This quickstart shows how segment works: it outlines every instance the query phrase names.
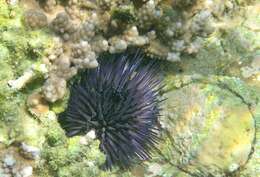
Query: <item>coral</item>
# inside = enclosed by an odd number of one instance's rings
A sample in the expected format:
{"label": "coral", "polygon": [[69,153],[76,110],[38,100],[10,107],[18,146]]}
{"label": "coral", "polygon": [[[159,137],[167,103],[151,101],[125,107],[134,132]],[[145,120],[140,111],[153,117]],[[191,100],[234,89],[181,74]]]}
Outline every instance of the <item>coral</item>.
{"label": "coral", "polygon": [[150,157],[150,151],[155,145],[158,139],[156,123],[158,118],[159,111],[158,102],[159,104],[158,92],[160,88],[160,81],[157,75],[158,70],[155,63],[150,63],[145,67],[141,67],[142,56],[138,53],[131,56],[125,54],[118,56],[108,56],[100,59],[100,66],[94,70],[88,70],[82,77],[80,81],[72,86],[71,93],[67,109],[59,115],[59,122],[66,132],[67,136],[72,137],[72,136],[85,134],[93,128],[97,137],[100,141],[100,149],[106,156],[105,168],[110,168],[115,165],[124,168],[128,168],[135,158],[145,160]]}
{"label": "coral", "polygon": [[[196,1],[174,1],[172,4],[167,1],[150,0],[146,2],[118,1],[80,1],[67,0],[69,1],[53,3],[55,1],[41,1],[40,5],[49,6],[49,9],[59,6],[59,10],[55,18],[50,18],[54,15],[47,10],[46,14],[51,22],[49,26],[62,40],[60,41],[62,50],[57,56],[55,47],[49,51],[49,72],[43,90],[44,95],[48,101],[54,102],[62,98],[64,91],[59,94],[55,89],[62,87],[54,80],[61,78],[62,82],[66,82],[76,74],[79,69],[92,68],[99,66],[96,59],[102,52],[108,51],[112,53],[124,52],[127,48],[135,46],[142,47],[147,55],[154,58],[166,59],[173,62],[180,61],[184,54],[190,55],[198,53],[203,43],[203,39],[209,36],[217,29],[217,25],[214,25],[219,19],[214,18],[213,9],[206,3],[199,3]],[[64,58],[68,58],[66,63],[59,63],[60,60],[65,61]],[[222,6],[222,2],[218,2],[216,6]],[[35,18],[28,18],[33,20]]]}
{"label": "coral", "polygon": [[32,28],[34,29],[37,28],[41,28],[47,26],[48,22],[47,23],[47,18],[45,14],[39,11],[31,9],[31,10],[26,11],[24,15],[24,20],[26,24],[27,25]]}
{"label": "coral", "polygon": [[78,44],[73,44],[72,49],[72,58],[73,56],[72,63],[78,68],[96,68],[98,65],[96,58],[95,52],[92,51],[90,46],[87,41],[80,41],[80,43]]}
{"label": "coral", "polygon": [[159,8],[157,8],[159,3],[159,1],[153,0],[149,0],[142,6],[141,10],[138,11],[137,14],[138,19],[137,20],[140,25],[141,28],[148,28],[153,25],[153,23],[160,19],[161,16],[162,18],[162,10]]}
{"label": "coral", "polygon": [[124,40],[117,37],[112,37],[114,38],[110,38],[109,42],[111,46],[109,48],[109,52],[112,53],[116,53],[121,52],[127,49],[127,42]]}
{"label": "coral", "polygon": [[52,21],[51,25],[53,30],[57,33],[61,35],[64,40],[69,40],[70,37],[72,33],[74,33],[76,31],[76,27],[71,21],[69,18],[69,16],[64,12],[60,12],[62,13],[57,14],[56,18]]}
{"label": "coral", "polygon": [[83,22],[80,27],[74,35],[74,38],[73,39],[77,41],[78,40],[84,40],[89,41],[95,36],[95,32],[98,21],[97,15],[95,13],[93,14],[92,14],[88,20],[88,21]]}
{"label": "coral", "polygon": [[[28,25],[33,28],[47,25],[46,21],[50,21],[49,28],[61,39],[55,47],[50,47],[43,61],[48,67],[47,80],[43,87],[43,96],[50,102],[54,102],[63,98],[65,94],[64,88],[67,83],[79,70],[87,68],[93,68],[98,66],[97,58],[104,52],[115,53],[119,53],[124,51],[130,47],[140,47],[145,51],[146,55],[154,58],[165,59],[172,62],[178,62],[182,61],[182,57],[187,54],[192,56],[199,52],[206,38],[216,31],[220,25],[215,25],[222,19],[221,15],[216,18],[213,14],[217,14],[219,8],[219,14],[223,14],[223,2],[216,1],[215,8],[208,2],[198,2],[194,0],[167,2],[169,1],[152,0],[140,2],[136,1],[89,1],[73,0],[61,1],[45,0],[38,3],[46,9],[45,14],[36,10],[28,10],[24,17]],[[236,8],[229,8],[227,11],[235,14]],[[228,2],[224,6],[232,6],[235,2]],[[52,13],[56,7],[58,9],[56,13]]]}
{"label": "coral", "polygon": [[140,36],[136,26],[132,26],[131,28],[126,30],[121,36],[111,37],[108,42],[109,42],[110,46],[109,47],[109,52],[112,53],[118,53],[126,50],[128,46],[144,46],[144,45],[149,43],[149,38],[146,36]]}
{"label": "coral", "polygon": [[212,16],[210,11],[206,10],[203,10],[199,12],[193,17],[191,25],[191,32],[198,34],[205,37],[212,33],[214,30],[213,26],[210,25]]}
{"label": "coral", "polygon": [[45,83],[43,87],[43,93],[47,101],[53,102],[59,99],[63,98],[66,93],[66,80],[55,76],[51,76]]}
{"label": "coral", "polygon": [[149,38],[146,36],[140,36],[138,30],[136,26],[132,26],[130,29],[124,32],[124,37],[128,44],[128,45],[133,46],[144,46],[144,45],[149,43]]}
{"label": "coral", "polygon": [[92,50],[96,52],[97,53],[101,53],[107,51],[109,46],[108,47],[108,42],[104,37],[100,36],[97,36],[91,40],[92,48]]}
{"label": "coral", "polygon": [[177,62],[175,61],[180,61],[180,53],[176,53],[172,52],[173,53],[168,53],[167,56],[167,60]]}

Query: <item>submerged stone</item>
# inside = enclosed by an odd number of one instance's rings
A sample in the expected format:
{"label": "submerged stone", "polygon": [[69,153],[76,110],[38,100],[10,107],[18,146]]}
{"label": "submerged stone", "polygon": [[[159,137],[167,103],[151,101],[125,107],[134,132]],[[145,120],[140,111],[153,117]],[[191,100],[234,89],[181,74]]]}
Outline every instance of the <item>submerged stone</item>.
{"label": "submerged stone", "polygon": [[170,143],[169,147],[161,148],[164,155],[171,158],[169,160],[190,174],[196,176],[224,176],[232,173],[243,167],[247,162],[253,150],[255,135],[255,121],[248,105],[243,98],[237,95],[229,89],[224,88],[217,84],[197,83],[192,83],[175,90],[171,91],[166,94],[167,99],[164,105],[164,110],[162,114],[162,122],[167,131],[167,138]]}

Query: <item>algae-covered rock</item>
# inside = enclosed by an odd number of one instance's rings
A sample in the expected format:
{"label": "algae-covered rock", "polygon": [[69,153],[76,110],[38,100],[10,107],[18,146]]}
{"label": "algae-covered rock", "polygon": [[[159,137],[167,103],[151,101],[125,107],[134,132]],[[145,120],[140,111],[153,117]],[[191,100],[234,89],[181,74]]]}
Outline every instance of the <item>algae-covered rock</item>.
{"label": "algae-covered rock", "polygon": [[[167,130],[167,135],[170,145],[163,148],[162,153],[181,169],[189,174],[196,176],[223,176],[231,174],[245,166],[253,150],[255,138],[255,121],[249,106],[243,97],[236,93],[235,89],[243,89],[240,84],[235,85],[230,89],[225,88],[221,82],[215,83],[191,83],[177,89],[170,91],[166,94],[167,99],[164,104],[164,110],[162,114],[162,123]],[[232,85],[233,78],[229,80],[229,85]],[[226,81],[229,79],[222,79]]]}
{"label": "algae-covered rock", "polygon": [[[11,89],[8,84],[10,80],[14,80],[15,79],[26,70],[31,67],[33,63],[36,63],[43,53],[45,47],[49,45],[50,39],[44,31],[26,31],[21,22],[21,9],[15,6],[8,6],[5,2],[1,0],[0,3],[1,10],[0,17],[0,69],[1,67],[0,76],[0,128],[1,135],[0,142],[1,143],[8,145],[16,141],[28,140],[33,144],[38,144],[41,138],[38,133],[40,130],[37,121],[33,120],[27,112],[25,105],[25,99],[31,91],[27,88],[22,92],[17,92]],[[33,88],[37,88],[37,84],[34,84]],[[12,17],[10,14],[13,12]]]}
{"label": "algae-covered rock", "polygon": [[[22,9],[15,5],[8,5],[5,0],[0,0],[0,79],[0,154],[1,162],[5,155],[9,154],[14,157],[16,161],[16,165],[8,169],[4,169],[3,176],[25,176],[32,172],[32,166],[34,166],[34,160],[25,157],[25,153],[39,156],[39,149],[44,139],[44,129],[41,128],[39,122],[32,117],[27,111],[25,104],[27,96],[32,92],[32,88],[37,88],[42,76],[41,76],[36,73],[34,78],[36,82],[32,85],[22,88],[22,91],[18,91],[10,87],[9,83],[11,80],[15,80],[24,72],[34,64],[37,64],[41,58],[45,48],[49,45],[51,38],[43,31],[27,31],[21,22]],[[0,163],[0,172],[2,169],[2,163]],[[36,148],[38,152],[36,153]]]}

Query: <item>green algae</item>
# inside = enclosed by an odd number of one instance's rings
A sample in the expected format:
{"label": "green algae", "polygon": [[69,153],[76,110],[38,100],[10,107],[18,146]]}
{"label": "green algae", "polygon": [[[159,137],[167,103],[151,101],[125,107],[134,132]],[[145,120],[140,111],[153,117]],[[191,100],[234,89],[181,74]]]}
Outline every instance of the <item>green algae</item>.
{"label": "green algae", "polygon": [[77,176],[81,177],[94,176],[98,176],[103,172],[98,168],[104,161],[104,156],[98,149],[99,142],[97,141],[91,142],[89,146],[79,145],[79,136],[69,140],[62,145],[61,144],[53,146],[43,145],[42,158],[46,160],[46,163],[40,164],[37,169],[38,175],[40,176],[43,174],[48,174],[48,176]]}
{"label": "green algae", "polygon": [[25,106],[24,106],[28,95],[33,92],[28,87],[19,92],[11,89],[8,85],[8,81],[16,79],[18,77],[35,63],[41,59],[45,48],[50,44],[51,40],[50,36],[45,31],[28,31],[21,22],[22,10],[16,6],[8,6],[5,1],[1,0],[0,3],[0,66],[0,121],[1,140],[0,142],[8,146],[14,142],[19,141],[25,141],[36,146],[38,144],[41,136],[39,135],[40,129],[37,121],[32,118],[28,113]]}
{"label": "green algae", "polygon": [[135,20],[133,9],[132,7],[126,7],[128,8],[117,9],[113,10],[112,15],[112,19],[117,20],[122,23],[126,23],[130,24],[134,22]]}

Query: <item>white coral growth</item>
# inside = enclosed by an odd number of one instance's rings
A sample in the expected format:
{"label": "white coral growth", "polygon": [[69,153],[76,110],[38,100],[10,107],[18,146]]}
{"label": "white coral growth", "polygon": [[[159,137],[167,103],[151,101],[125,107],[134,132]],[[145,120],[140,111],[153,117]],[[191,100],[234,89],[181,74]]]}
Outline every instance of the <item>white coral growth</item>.
{"label": "white coral growth", "polygon": [[96,59],[97,58],[95,52],[92,51],[91,47],[87,41],[80,41],[79,43],[75,44],[73,44],[72,49],[72,63],[78,68],[94,68],[98,66],[98,63]]}

